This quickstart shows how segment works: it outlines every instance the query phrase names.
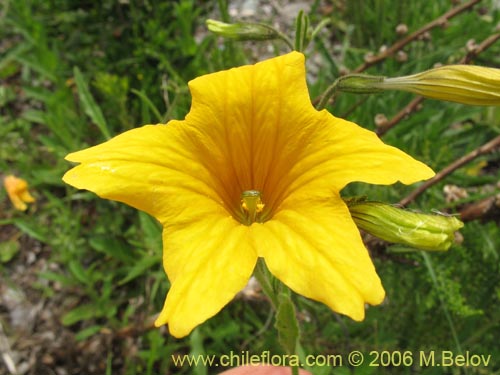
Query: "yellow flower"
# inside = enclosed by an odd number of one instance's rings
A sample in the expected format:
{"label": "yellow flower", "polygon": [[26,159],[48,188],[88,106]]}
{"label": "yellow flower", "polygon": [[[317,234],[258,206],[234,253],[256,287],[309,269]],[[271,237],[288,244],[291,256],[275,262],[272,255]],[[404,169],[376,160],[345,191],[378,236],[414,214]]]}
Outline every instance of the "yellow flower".
{"label": "yellow flower", "polygon": [[67,155],[67,160],[82,163],[66,173],[64,181],[78,188],[90,190],[105,198],[124,202],[156,217],[163,226],[163,262],[171,287],[156,325],[169,324],[170,333],[177,337],[186,336],[196,326],[217,313],[247,284],[259,257],[263,258],[271,273],[297,293],[326,304],[333,310],[357,320],[363,320],[365,303],[380,304],[384,297],[384,290],[359,233],[339,192],[348,182],[357,181],[379,184],[392,184],[398,181],[408,184],[434,176],[432,170],[396,148],[383,144],[375,134],[347,121],[336,118],[326,111],[318,111],[311,105],[305,78],[304,56],[297,51],[250,66],[245,66],[200,77],[189,83],[192,99],[191,110],[183,121],[172,120],[166,125],[149,125],[126,132],[100,145]]}
{"label": "yellow flower", "polygon": [[11,201],[15,208],[19,210],[23,211],[27,209],[26,203],[31,203],[35,202],[35,197],[31,196],[28,190],[28,186],[27,182],[23,179],[16,177],[12,175],[9,175],[4,178],[4,186]]}
{"label": "yellow flower", "polygon": [[376,88],[387,90],[400,90],[412,92],[426,97],[435,99],[455,102],[472,105],[500,105],[500,69],[491,68],[479,66],[461,65],[450,65],[440,67],[409,76],[390,78],[385,78],[383,81],[372,85]]}

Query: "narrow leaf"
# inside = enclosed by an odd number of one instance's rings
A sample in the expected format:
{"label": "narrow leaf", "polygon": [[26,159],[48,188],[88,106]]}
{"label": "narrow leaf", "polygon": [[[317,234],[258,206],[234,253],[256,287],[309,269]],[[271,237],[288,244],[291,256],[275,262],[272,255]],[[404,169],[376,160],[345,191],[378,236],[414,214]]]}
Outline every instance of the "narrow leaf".
{"label": "narrow leaf", "polygon": [[85,112],[95,124],[99,129],[106,139],[112,138],[111,137],[106,121],[100,108],[92,96],[90,92],[87,84],[81,72],[78,67],[74,67],[74,76],[76,85],[77,85],[79,97],[83,108]]}
{"label": "narrow leaf", "polygon": [[281,345],[288,354],[295,354],[299,337],[299,328],[294,305],[289,294],[285,293],[281,293],[278,297],[279,305],[276,315],[276,321],[275,326],[278,332],[278,339]]}

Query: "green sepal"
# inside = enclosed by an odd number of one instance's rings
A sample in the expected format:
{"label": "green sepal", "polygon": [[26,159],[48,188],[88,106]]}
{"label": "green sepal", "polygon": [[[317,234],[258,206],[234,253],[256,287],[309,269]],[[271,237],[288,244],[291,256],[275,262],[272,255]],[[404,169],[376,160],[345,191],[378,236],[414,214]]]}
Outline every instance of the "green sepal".
{"label": "green sepal", "polygon": [[340,77],[337,81],[337,90],[344,92],[348,92],[358,94],[367,94],[378,93],[384,91],[377,85],[384,80],[384,76],[373,76],[362,74],[351,74],[344,76]]}

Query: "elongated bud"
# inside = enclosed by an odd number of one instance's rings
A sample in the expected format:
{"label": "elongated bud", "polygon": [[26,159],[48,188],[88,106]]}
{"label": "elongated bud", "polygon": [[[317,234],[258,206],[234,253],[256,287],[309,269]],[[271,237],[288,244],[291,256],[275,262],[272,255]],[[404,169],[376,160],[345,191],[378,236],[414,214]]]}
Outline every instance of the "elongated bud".
{"label": "elongated bud", "polygon": [[412,92],[428,98],[455,102],[472,105],[500,105],[500,69],[477,66],[463,65],[450,65],[436,68],[416,74],[407,76],[391,78],[385,78],[379,83],[375,85],[384,90],[399,90]]}
{"label": "elongated bud", "polygon": [[363,201],[347,201],[348,206],[352,217],[358,227],[363,230],[377,237],[389,242],[407,245],[418,249],[434,251],[447,251],[454,241],[454,233],[463,226],[463,222],[452,216],[421,214],[398,208],[384,203]]}
{"label": "elongated bud", "polygon": [[250,40],[265,40],[276,39],[280,37],[276,30],[271,27],[264,24],[256,23],[236,23],[230,24],[211,19],[206,20],[207,29],[215,34],[223,37],[241,41]]}
{"label": "elongated bud", "polygon": [[361,74],[354,74],[341,77],[337,80],[336,87],[339,91],[355,93],[360,94],[368,94],[381,92],[384,90],[378,86],[384,80],[384,76],[373,76]]}

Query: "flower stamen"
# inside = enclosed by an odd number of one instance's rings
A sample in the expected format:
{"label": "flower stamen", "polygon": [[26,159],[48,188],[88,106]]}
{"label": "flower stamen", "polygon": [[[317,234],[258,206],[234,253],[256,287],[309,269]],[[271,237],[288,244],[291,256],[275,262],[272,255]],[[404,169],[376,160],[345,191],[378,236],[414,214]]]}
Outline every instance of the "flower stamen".
{"label": "flower stamen", "polygon": [[250,225],[257,221],[259,214],[262,212],[265,205],[261,200],[262,195],[260,191],[256,190],[247,190],[241,193],[241,207],[246,215],[246,222],[243,224]]}

